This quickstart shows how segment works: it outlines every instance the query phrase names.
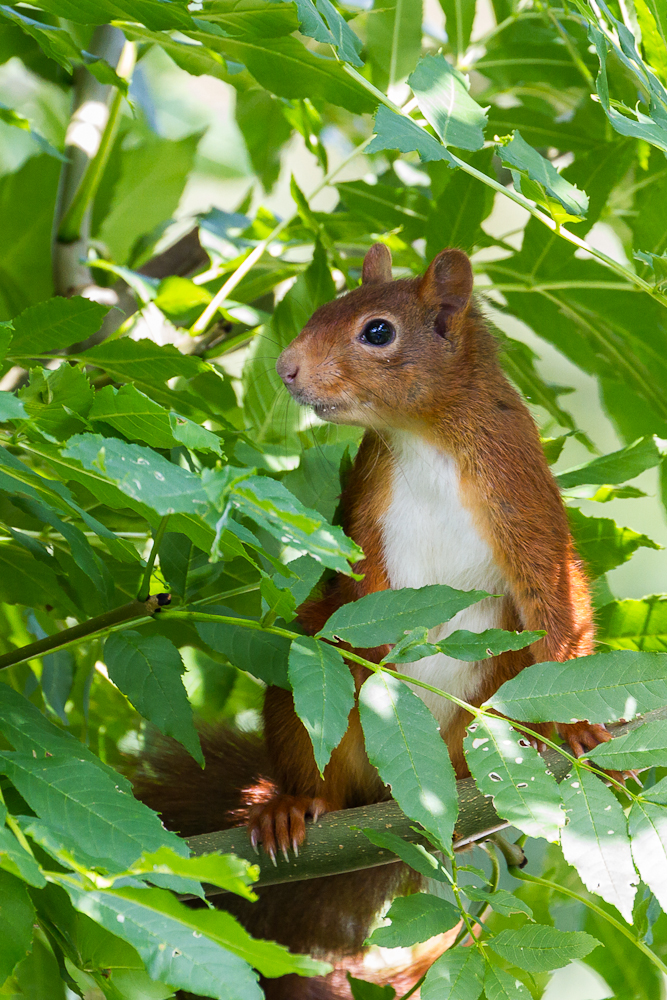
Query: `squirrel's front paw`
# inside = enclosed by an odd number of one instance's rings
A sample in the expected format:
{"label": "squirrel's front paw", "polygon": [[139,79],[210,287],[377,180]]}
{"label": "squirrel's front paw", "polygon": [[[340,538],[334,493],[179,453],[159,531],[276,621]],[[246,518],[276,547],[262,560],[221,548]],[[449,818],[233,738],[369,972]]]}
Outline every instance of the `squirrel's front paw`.
{"label": "squirrel's front paw", "polygon": [[262,804],[254,807],[249,814],[248,829],[251,842],[256,852],[260,843],[275,865],[277,848],[281,851],[286,860],[289,860],[289,846],[298,857],[299,846],[304,842],[306,835],[306,817],[315,821],[330,808],[323,799],[304,796],[295,796],[279,794]]}
{"label": "squirrel's front paw", "polygon": [[576,757],[585,756],[587,751],[591,751],[600,744],[609,741],[613,738],[603,724],[591,724],[587,720],[574,723],[556,723],[556,729],[559,735],[565,740]]}

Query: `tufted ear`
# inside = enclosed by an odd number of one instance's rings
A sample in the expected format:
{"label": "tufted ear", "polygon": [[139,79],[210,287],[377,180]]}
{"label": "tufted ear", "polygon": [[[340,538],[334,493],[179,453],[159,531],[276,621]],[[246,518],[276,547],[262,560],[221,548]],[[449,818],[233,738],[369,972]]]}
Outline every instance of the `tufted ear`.
{"label": "tufted ear", "polygon": [[362,284],[386,283],[392,281],[391,260],[391,255],[389,250],[384,244],[376,243],[369,249],[364,258],[362,270]]}
{"label": "tufted ear", "polygon": [[436,322],[436,330],[442,337],[446,335],[451,326],[451,322],[457,314],[464,312],[470,300],[473,286],[473,276],[469,259],[463,251],[456,249],[447,249],[440,252],[433,260],[420,282],[419,293],[422,299],[429,305],[439,310]]}

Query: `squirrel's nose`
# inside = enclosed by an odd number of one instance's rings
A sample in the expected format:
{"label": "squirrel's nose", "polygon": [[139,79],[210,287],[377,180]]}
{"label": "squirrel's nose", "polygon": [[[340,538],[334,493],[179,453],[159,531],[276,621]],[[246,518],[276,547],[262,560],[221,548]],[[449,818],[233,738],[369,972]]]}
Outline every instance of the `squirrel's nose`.
{"label": "squirrel's nose", "polygon": [[285,384],[289,385],[294,383],[300,370],[300,366],[293,357],[289,357],[291,352],[287,350],[280,355],[276,364],[276,369],[278,374]]}

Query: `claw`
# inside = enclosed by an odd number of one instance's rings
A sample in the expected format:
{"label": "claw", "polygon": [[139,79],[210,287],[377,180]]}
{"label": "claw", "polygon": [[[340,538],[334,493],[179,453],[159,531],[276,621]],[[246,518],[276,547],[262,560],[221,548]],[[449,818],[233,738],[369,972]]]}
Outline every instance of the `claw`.
{"label": "claw", "polygon": [[277,867],[277,862],[275,850],[276,849],[272,846],[265,849],[269,856],[271,860],[274,867]]}
{"label": "claw", "polygon": [[289,852],[287,848],[283,846],[281,852],[286,862],[290,862]]}
{"label": "claw", "polygon": [[298,858],[299,854],[299,846],[298,842],[296,838],[292,838],[292,847],[295,857]]}
{"label": "claw", "polygon": [[254,827],[250,831],[250,837],[251,845],[255,853],[259,856],[258,840],[259,840],[257,831]]}

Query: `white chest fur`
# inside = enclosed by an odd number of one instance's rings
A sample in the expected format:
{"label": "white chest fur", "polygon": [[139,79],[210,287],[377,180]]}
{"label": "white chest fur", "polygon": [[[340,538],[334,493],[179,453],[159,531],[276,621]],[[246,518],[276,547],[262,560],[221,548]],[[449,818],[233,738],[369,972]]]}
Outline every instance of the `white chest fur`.
{"label": "white chest fur", "polygon": [[[458,466],[453,458],[411,434],[399,431],[392,438],[394,461],[391,502],[384,516],[382,525],[385,562],[392,590],[405,587],[418,588],[433,584],[445,584],[460,590],[480,589],[496,595],[505,591],[502,573],[494,561],[491,549],[478,532],[468,510],[461,504]],[[489,662],[469,663],[440,654],[400,667],[401,672],[445,690],[465,700],[470,700],[478,690]],[[477,632],[499,626],[503,601],[492,597],[462,611],[450,621],[431,630],[429,639],[436,642],[459,628]],[[443,733],[455,710],[453,704],[420,688],[414,688],[439,721]]]}

